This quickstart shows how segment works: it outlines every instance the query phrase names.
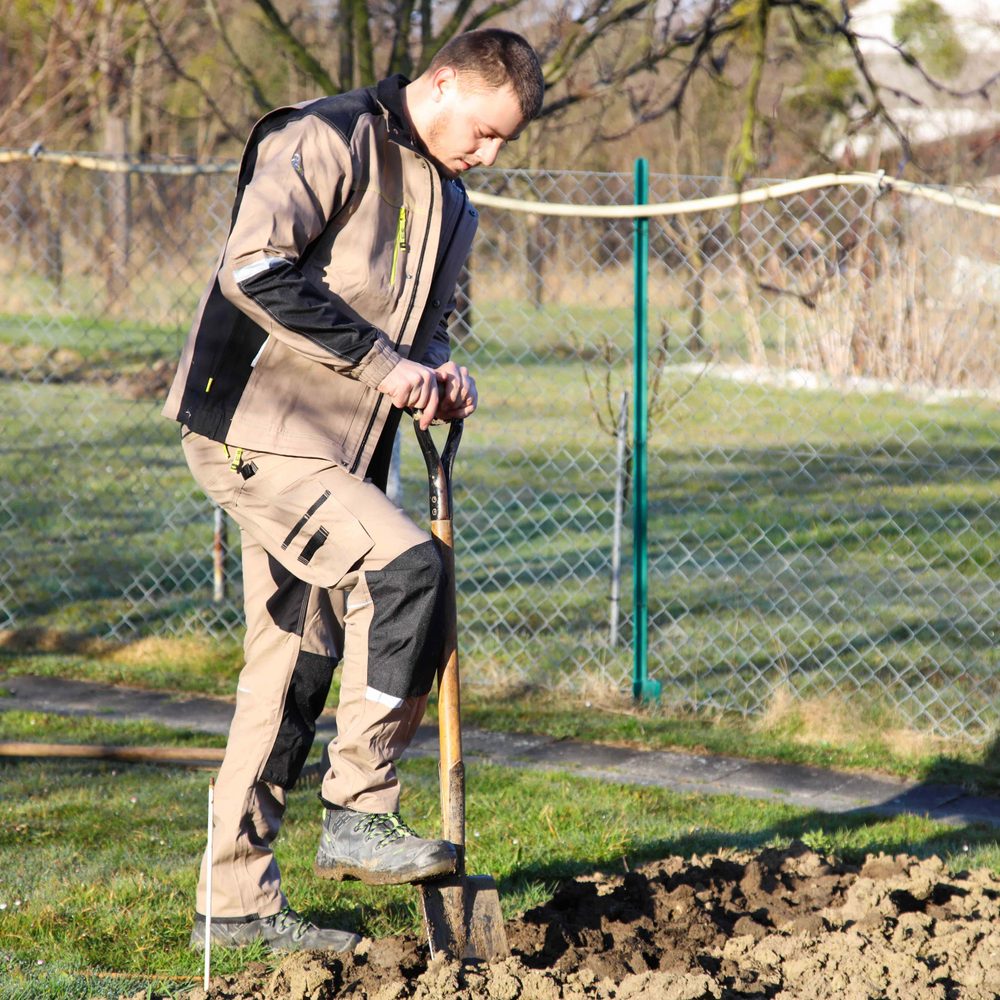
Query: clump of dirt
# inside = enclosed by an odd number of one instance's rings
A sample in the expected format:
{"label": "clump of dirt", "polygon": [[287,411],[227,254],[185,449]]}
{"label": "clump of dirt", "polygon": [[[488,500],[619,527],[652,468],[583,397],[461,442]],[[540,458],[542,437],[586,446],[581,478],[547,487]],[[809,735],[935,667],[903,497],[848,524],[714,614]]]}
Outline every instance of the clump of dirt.
{"label": "clump of dirt", "polygon": [[[995,1000],[1000,992],[1000,879],[985,870],[949,874],[938,858],[869,856],[863,865],[847,865],[822,857],[800,844],[786,849],[727,853],[654,862],[623,875],[596,875],[567,882],[546,904],[507,924],[513,957],[487,966],[428,960],[426,945],[406,936],[367,943],[356,955],[338,959],[313,953],[290,956],[273,972],[246,970],[241,976],[213,978],[208,996],[220,1000],[578,1000],[733,1000],[752,997],[773,1000]],[[196,988],[189,1000],[205,1000],[206,993]]]}

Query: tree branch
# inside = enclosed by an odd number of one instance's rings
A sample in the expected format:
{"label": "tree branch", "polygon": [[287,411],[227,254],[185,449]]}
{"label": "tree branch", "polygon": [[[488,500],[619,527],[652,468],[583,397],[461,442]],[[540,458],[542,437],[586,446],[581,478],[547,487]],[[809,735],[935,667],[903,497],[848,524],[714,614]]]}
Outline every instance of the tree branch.
{"label": "tree branch", "polygon": [[[282,18],[270,0],[252,0],[264,15],[273,30],[273,35],[291,57],[295,65],[327,93],[336,93],[341,89],[332,79],[327,72],[313,56],[301,41],[295,36],[290,27]],[[147,0],[140,0],[145,9]]]}
{"label": "tree branch", "polygon": [[245,139],[244,130],[236,128],[227,118],[224,112],[201,82],[186,72],[177,61],[166,42],[164,38],[159,24],[149,6],[148,0],[139,0],[160,50],[166,61],[177,77],[191,84],[201,95],[229,136],[241,142]]}
{"label": "tree branch", "polygon": [[221,17],[216,0],[203,0],[211,22],[224,47],[229,54],[237,70],[247,87],[258,109],[262,111],[268,111],[273,105],[264,94],[252,70],[242,59],[232,43]]}

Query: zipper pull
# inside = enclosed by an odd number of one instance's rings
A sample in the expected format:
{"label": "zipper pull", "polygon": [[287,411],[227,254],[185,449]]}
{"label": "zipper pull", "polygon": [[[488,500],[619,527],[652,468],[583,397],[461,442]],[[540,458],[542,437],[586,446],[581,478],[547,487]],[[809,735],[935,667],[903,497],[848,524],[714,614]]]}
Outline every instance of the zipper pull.
{"label": "zipper pull", "polygon": [[399,210],[397,224],[396,237],[394,243],[390,279],[390,284],[395,286],[397,270],[398,260],[400,251],[407,252],[409,248],[406,242],[406,208],[404,204]]}

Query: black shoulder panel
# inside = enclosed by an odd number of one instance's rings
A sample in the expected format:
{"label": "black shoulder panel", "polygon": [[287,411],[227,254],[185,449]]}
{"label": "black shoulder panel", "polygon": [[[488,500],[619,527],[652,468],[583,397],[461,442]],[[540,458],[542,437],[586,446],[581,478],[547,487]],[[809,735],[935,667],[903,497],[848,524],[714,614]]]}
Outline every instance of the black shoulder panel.
{"label": "black shoulder panel", "polygon": [[312,115],[319,117],[338,132],[349,145],[359,118],[366,114],[382,114],[382,109],[376,97],[376,88],[370,87],[322,98],[303,107],[289,107],[276,109],[263,117],[254,127],[249,137],[241,165],[237,185],[237,193],[232,210],[231,225],[235,224],[243,190],[253,173],[256,163],[257,148],[266,136],[280,129],[290,122]]}

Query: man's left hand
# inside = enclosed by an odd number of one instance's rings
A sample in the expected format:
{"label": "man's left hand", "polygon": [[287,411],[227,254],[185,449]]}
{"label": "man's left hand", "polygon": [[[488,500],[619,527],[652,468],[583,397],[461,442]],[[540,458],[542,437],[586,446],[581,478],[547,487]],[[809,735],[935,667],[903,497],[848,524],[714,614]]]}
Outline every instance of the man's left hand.
{"label": "man's left hand", "polygon": [[439,401],[436,418],[445,421],[465,418],[471,415],[477,407],[478,397],[475,381],[464,366],[458,366],[454,361],[449,361],[434,370],[438,381]]}

